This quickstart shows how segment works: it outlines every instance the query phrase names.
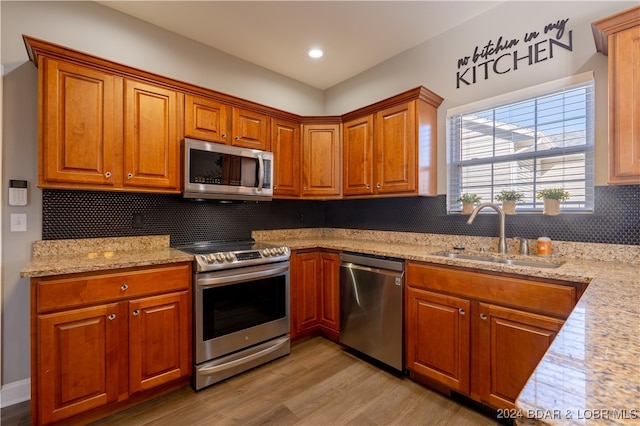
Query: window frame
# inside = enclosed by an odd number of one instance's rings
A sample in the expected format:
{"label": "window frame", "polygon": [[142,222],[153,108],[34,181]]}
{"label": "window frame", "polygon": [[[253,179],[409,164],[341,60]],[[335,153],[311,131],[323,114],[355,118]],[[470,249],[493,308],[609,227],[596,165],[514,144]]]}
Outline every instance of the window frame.
{"label": "window frame", "polygon": [[[526,88],[447,110],[446,118],[447,178],[446,204],[448,214],[460,213],[463,207],[456,200],[463,193],[462,184],[462,167],[486,164],[490,167],[520,160],[529,160],[538,161],[542,159],[579,154],[584,157],[584,199],[583,206],[573,206],[563,207],[563,212],[580,213],[593,213],[595,201],[594,187],[595,183],[595,82],[593,70]],[[466,114],[493,112],[503,107],[545,97],[565,91],[571,90],[580,86],[586,86],[589,90],[587,94],[591,100],[584,117],[585,123],[585,144],[561,147],[547,150],[538,151],[536,141],[534,150],[530,152],[503,154],[486,157],[453,161],[453,153],[461,153],[463,149],[461,137],[453,137],[453,120],[462,121],[461,117]],[[531,181],[519,181],[522,185],[533,186],[533,199],[526,207],[517,209],[519,213],[541,213],[543,209],[542,201],[535,198],[541,182],[547,186],[551,182],[541,180],[534,172]],[[491,184],[484,187],[490,189],[492,200],[482,200],[482,202],[495,202],[493,198],[506,184],[494,182],[493,170],[486,176],[491,179]],[[564,179],[558,181],[557,187],[562,187],[571,180]],[[516,186],[518,181],[513,181],[507,185]],[[463,127],[460,123],[456,130],[461,131]],[[492,125],[495,130],[496,120],[492,120]],[[495,149],[495,138],[493,142]]]}

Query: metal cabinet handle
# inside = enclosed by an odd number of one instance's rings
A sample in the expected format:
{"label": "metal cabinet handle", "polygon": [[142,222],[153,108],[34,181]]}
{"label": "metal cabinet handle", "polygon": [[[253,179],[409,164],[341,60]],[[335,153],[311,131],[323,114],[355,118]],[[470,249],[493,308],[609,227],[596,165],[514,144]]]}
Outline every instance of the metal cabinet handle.
{"label": "metal cabinet handle", "polygon": [[465,315],[465,310],[463,308],[459,308],[459,312],[461,315]]}
{"label": "metal cabinet handle", "polygon": [[128,173],[127,175],[127,179],[132,179],[133,175],[132,173]]}
{"label": "metal cabinet handle", "polygon": [[138,309],[136,309],[132,312],[134,316],[138,316],[140,314],[140,310]]}
{"label": "metal cabinet handle", "polygon": [[128,289],[128,285],[129,284],[125,283],[121,285],[121,291],[126,291]]}
{"label": "metal cabinet handle", "polygon": [[241,137],[237,136],[235,138],[236,141],[240,140],[240,138]]}
{"label": "metal cabinet handle", "polygon": [[226,133],[225,133],[221,134],[222,139],[223,138],[226,138],[227,134],[226,136]]}
{"label": "metal cabinet handle", "polygon": [[112,174],[110,174],[112,173],[108,171],[104,173],[105,178],[110,178]]}
{"label": "metal cabinet handle", "polygon": [[366,186],[366,189],[370,189],[370,185],[368,183]]}
{"label": "metal cabinet handle", "polygon": [[108,317],[109,320],[114,320],[116,317],[116,315],[112,313],[112,315],[111,313]]}
{"label": "metal cabinet handle", "polygon": [[381,188],[381,184],[379,183],[377,183],[376,186],[376,188]]}
{"label": "metal cabinet handle", "polygon": [[480,317],[482,320],[486,320],[488,317],[485,313],[481,313],[480,316]]}
{"label": "metal cabinet handle", "polygon": [[305,185],[303,188],[303,191],[307,191],[307,187]]}

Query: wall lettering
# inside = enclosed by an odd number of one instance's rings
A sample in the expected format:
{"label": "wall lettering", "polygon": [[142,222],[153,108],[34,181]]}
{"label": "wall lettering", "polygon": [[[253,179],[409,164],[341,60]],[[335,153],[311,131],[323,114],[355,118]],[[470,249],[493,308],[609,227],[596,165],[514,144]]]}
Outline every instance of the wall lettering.
{"label": "wall lettering", "polygon": [[501,36],[495,41],[490,39],[486,44],[476,46],[472,54],[458,59],[456,78],[456,88],[469,86],[483,80],[487,80],[495,76],[515,71],[525,66],[530,66],[542,62],[553,59],[558,50],[573,51],[572,36],[572,30],[567,30],[568,18],[548,23],[540,31],[529,31],[524,33],[522,39],[508,39]]}

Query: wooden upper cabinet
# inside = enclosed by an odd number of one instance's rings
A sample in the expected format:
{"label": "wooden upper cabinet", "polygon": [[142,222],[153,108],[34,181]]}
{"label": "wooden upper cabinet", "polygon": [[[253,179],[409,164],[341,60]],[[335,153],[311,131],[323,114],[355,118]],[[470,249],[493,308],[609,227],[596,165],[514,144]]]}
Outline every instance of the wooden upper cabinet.
{"label": "wooden upper cabinet", "polygon": [[598,51],[608,56],[609,106],[609,184],[640,184],[640,114],[640,80],[637,76],[640,72],[640,5],[621,13],[596,21],[592,25],[596,46]]}
{"label": "wooden upper cabinet", "polygon": [[267,151],[271,151],[271,144],[269,128],[271,123],[268,115],[241,108],[232,107],[232,137],[231,144],[237,146]]}
{"label": "wooden upper cabinet", "polygon": [[42,187],[59,187],[88,184],[107,188],[116,186],[121,168],[117,161],[121,137],[118,131],[117,111],[121,105],[122,81],[112,75],[87,67],[53,59],[40,57],[40,110],[39,179],[38,184]]}
{"label": "wooden upper cabinet", "polygon": [[228,121],[230,107],[222,103],[212,99],[187,94],[185,97],[185,136],[208,141],[229,144],[231,139],[228,136]]}
{"label": "wooden upper cabinet", "polygon": [[370,195],[374,194],[373,175],[374,166],[373,161],[373,115],[371,114],[366,116],[348,121],[343,124],[343,195],[347,196],[354,195]]}
{"label": "wooden upper cabinet", "polygon": [[270,119],[268,115],[250,110],[231,106],[211,98],[187,94],[185,98],[184,124],[185,128],[185,136],[208,141],[267,151],[271,151]]}
{"label": "wooden upper cabinet", "polygon": [[344,132],[344,195],[350,196],[433,195],[437,195],[437,110],[443,99],[423,87],[419,87],[345,115]]}
{"label": "wooden upper cabinet", "polygon": [[302,155],[302,196],[327,199],[332,198],[339,198],[341,194],[341,146],[340,123],[330,124],[303,124]]}
{"label": "wooden upper cabinet", "polygon": [[172,90],[146,83],[130,80],[125,80],[124,145],[124,178],[123,185],[127,187],[158,188],[180,191],[180,146],[178,133],[179,111],[178,107],[182,94]]}
{"label": "wooden upper cabinet", "polygon": [[274,156],[274,197],[298,197],[300,194],[300,164],[301,160],[300,153],[300,124],[294,122],[272,118],[271,123],[271,130],[272,134],[271,139]]}
{"label": "wooden upper cabinet", "polygon": [[388,108],[376,114],[376,142],[375,146],[376,160],[375,164],[376,176],[376,190],[380,193],[415,192],[417,187],[416,174],[417,155],[416,112],[416,101],[411,101],[404,104]]}

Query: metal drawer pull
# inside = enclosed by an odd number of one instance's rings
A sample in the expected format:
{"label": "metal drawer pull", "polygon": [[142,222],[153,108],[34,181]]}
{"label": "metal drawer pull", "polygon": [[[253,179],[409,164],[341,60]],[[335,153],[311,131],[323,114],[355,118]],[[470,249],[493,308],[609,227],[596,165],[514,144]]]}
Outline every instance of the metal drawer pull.
{"label": "metal drawer pull", "polygon": [[136,316],[140,314],[140,310],[138,309],[136,309],[132,312],[134,313],[132,314]]}
{"label": "metal drawer pull", "polygon": [[459,312],[461,315],[465,315],[465,310],[463,308],[459,308]]}
{"label": "metal drawer pull", "polygon": [[127,175],[127,179],[132,179],[133,175],[132,173],[128,173]]}
{"label": "metal drawer pull", "polygon": [[111,172],[107,172],[109,171],[105,172],[104,176],[106,177],[104,178],[110,178],[111,176]]}
{"label": "metal drawer pull", "polygon": [[116,315],[112,313],[112,315],[111,313],[108,317],[109,320],[114,320],[116,317]]}
{"label": "metal drawer pull", "polygon": [[128,289],[128,285],[125,283],[121,285],[121,291],[126,291]]}
{"label": "metal drawer pull", "polygon": [[480,317],[482,320],[486,320],[488,317],[485,313],[481,313],[480,316]]}

